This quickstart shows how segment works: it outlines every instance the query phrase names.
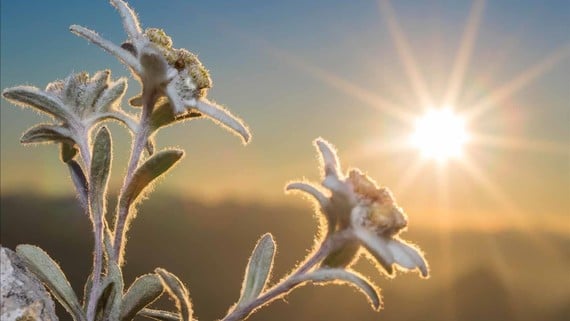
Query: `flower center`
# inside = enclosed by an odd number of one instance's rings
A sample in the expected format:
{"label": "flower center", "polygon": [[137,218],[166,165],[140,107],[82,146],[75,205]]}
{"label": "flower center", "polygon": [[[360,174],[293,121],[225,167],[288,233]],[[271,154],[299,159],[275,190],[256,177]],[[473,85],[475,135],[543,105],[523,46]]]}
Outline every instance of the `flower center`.
{"label": "flower center", "polygon": [[362,212],[356,212],[363,217],[356,217],[354,221],[366,228],[375,231],[378,235],[389,236],[393,236],[406,227],[407,223],[406,217],[402,209],[398,207],[392,194],[387,188],[378,186],[371,178],[357,170],[350,170],[348,179],[359,199],[359,205],[363,206],[367,210]]}
{"label": "flower center", "polygon": [[198,97],[205,96],[207,88],[211,88],[212,82],[208,72],[198,59],[196,55],[185,49],[177,49],[172,47],[172,39],[161,29],[153,28],[149,28],[144,31],[146,36],[157,48],[165,58],[168,64],[180,71],[187,69],[188,74],[196,85]]}

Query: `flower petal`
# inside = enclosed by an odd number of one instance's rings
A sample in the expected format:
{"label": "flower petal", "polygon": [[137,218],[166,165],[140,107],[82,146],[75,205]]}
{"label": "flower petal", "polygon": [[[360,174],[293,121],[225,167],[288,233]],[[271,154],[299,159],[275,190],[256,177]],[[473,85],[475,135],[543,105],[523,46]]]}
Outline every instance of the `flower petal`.
{"label": "flower petal", "polygon": [[340,163],[335,148],[327,141],[319,137],[314,142],[319,151],[321,156],[320,160],[324,171],[324,176],[327,177],[332,176],[338,178],[341,176],[339,172],[340,170]]}
{"label": "flower petal", "polygon": [[250,141],[251,137],[249,130],[246,126],[241,119],[233,115],[227,110],[221,106],[209,101],[205,99],[200,99],[196,101],[195,106],[189,106],[196,108],[200,112],[216,121],[240,135],[243,140],[244,144],[246,144]]}
{"label": "flower petal", "polygon": [[393,266],[392,266],[395,261],[393,255],[388,246],[389,241],[385,238],[377,236],[376,234],[361,227],[355,227],[354,232],[357,237],[368,251],[384,269],[390,277],[393,275]]}
{"label": "flower petal", "polygon": [[[142,75],[143,79],[143,83],[144,87],[148,87],[153,88],[160,86],[164,81],[166,81],[169,70],[169,67],[167,62],[163,55],[152,44],[148,44],[141,48],[140,57],[140,63],[142,67],[143,73]],[[147,88],[143,88],[143,90],[147,90]]]}
{"label": "flower petal", "polygon": [[130,52],[99,36],[96,32],[81,26],[77,25],[73,25],[69,27],[71,32],[86,39],[114,56],[133,70],[135,73],[140,74],[142,69],[136,57],[131,54]]}
{"label": "flower petal", "polygon": [[111,4],[115,7],[121,16],[123,23],[124,28],[131,39],[136,39],[142,34],[141,27],[135,12],[129,7],[127,3],[121,0],[110,0]]}
{"label": "flower petal", "polygon": [[186,105],[189,104],[183,100],[179,92],[180,80],[180,75],[176,75],[167,85],[165,90],[165,94],[168,98],[170,102],[170,105],[175,116],[180,115],[186,112]]}
{"label": "flower petal", "polygon": [[293,182],[288,184],[285,188],[286,191],[291,191],[296,190],[304,192],[314,197],[315,200],[317,200],[322,209],[326,208],[329,203],[329,199],[315,186],[309,183],[303,182]]}
{"label": "flower petal", "polygon": [[428,277],[429,274],[427,264],[420,251],[420,250],[408,244],[401,240],[397,239],[392,239],[388,242],[387,246],[389,250],[393,256],[396,264],[404,268],[411,270],[418,268],[420,272],[422,277]]}

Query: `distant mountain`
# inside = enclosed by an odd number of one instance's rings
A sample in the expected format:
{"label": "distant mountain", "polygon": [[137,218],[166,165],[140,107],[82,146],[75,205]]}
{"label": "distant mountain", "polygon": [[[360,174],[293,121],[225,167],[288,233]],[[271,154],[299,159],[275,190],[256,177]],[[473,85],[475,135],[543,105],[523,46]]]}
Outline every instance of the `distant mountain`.
{"label": "distant mountain", "polygon": [[[372,312],[362,294],[347,286],[305,287],[297,290],[284,301],[277,302],[253,316],[252,321],[270,320],[275,321],[297,320],[302,321],[327,320],[335,321],[354,320],[464,321],[477,320],[493,321],[568,320],[570,301],[570,259],[569,255],[570,238],[558,235],[521,233],[515,230],[483,233],[475,231],[434,231],[414,226],[404,237],[420,245],[427,255],[431,270],[430,280],[420,280],[415,273],[403,274],[394,279],[386,279],[364,260],[354,267],[381,286],[385,304],[385,309],[378,313]],[[318,226],[309,206],[302,207],[232,202],[212,204],[159,196],[144,202],[132,227],[127,249],[126,282],[132,282],[137,275],[150,272],[158,266],[165,267],[178,275],[189,285],[198,318],[204,320],[219,319],[238,296],[242,277],[248,257],[258,237],[266,232],[272,232],[278,243],[274,278],[278,279],[290,270],[311,248]],[[2,196],[0,200],[0,238],[2,245],[12,248],[21,243],[39,244],[61,264],[77,293],[81,296],[83,283],[90,269],[92,240],[90,223],[72,199],[25,198],[20,196]],[[168,300],[162,300],[160,306],[173,306]],[[59,309],[60,320],[67,320],[64,312]]]}

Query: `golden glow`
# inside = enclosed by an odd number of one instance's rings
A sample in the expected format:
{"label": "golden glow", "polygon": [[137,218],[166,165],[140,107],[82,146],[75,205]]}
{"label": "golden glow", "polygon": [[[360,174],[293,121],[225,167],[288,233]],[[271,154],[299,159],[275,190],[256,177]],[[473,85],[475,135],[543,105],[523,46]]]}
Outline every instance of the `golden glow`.
{"label": "golden glow", "polygon": [[463,120],[456,115],[449,109],[442,109],[438,110],[430,110],[416,122],[415,131],[411,138],[412,144],[421,151],[424,156],[430,158],[440,160],[444,160],[461,156],[463,147],[466,142],[468,137]]}

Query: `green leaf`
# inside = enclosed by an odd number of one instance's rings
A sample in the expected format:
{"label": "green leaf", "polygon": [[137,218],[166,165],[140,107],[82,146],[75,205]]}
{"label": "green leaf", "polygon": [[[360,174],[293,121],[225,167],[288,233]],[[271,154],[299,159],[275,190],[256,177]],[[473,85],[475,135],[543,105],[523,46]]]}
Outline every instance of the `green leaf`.
{"label": "green leaf", "polygon": [[155,274],[147,274],[137,278],[129,288],[124,296],[122,300],[121,311],[119,320],[124,321],[130,321],[135,317],[137,313],[157,299],[164,291],[160,278]]}
{"label": "green leaf", "polygon": [[64,121],[67,122],[72,116],[62,102],[57,98],[48,93],[42,91],[35,87],[27,86],[19,86],[10,88],[4,90],[2,94],[5,98],[16,105],[33,107],[40,111]]}
{"label": "green leaf", "polygon": [[17,246],[16,250],[17,254],[24,260],[27,266],[50,290],[54,296],[71,315],[75,321],[84,321],[85,319],[81,306],[69,282],[56,262],[45,252],[40,247],[24,244]]}
{"label": "green leaf", "polygon": [[246,269],[246,273],[243,281],[240,298],[237,305],[238,307],[249,303],[253,300],[257,298],[264,289],[268,281],[272,269],[276,246],[271,234],[267,233],[260,238],[255,247],[250,258]]}
{"label": "green leaf", "polygon": [[[112,146],[110,134],[106,127],[102,127],[97,134],[93,145],[91,169],[90,173],[91,195],[90,203],[92,208],[92,215],[102,215],[104,208],[104,200],[109,177],[112,154]],[[95,217],[98,221],[101,217]]]}
{"label": "green leaf", "polygon": [[372,305],[375,310],[380,310],[382,307],[382,303],[378,288],[372,283],[370,281],[354,272],[343,269],[334,269],[322,268],[313,272],[296,276],[294,281],[299,283],[309,281],[315,283],[347,283],[356,287],[367,296],[371,305]]}
{"label": "green leaf", "polygon": [[180,321],[180,315],[178,314],[167,311],[160,310],[150,309],[145,308],[138,313],[139,316],[141,316],[161,321]]}
{"label": "green leaf", "polygon": [[145,161],[145,163],[137,169],[133,175],[131,180],[121,197],[120,203],[130,205],[134,203],[140,194],[148,187],[151,182],[168,171],[171,167],[179,161],[183,155],[183,151],[179,150],[163,150],[155,154]]}
{"label": "green leaf", "polygon": [[56,125],[45,124],[41,124],[28,129],[23,135],[20,140],[22,144],[58,142],[69,143],[73,144],[72,134],[67,128]]}
{"label": "green leaf", "polygon": [[177,307],[180,312],[182,321],[191,321],[193,312],[187,288],[184,285],[175,275],[161,268],[158,268],[154,271],[159,275],[165,289],[167,290],[169,294],[176,302]]}

